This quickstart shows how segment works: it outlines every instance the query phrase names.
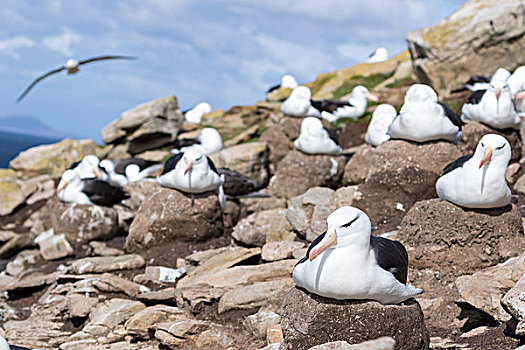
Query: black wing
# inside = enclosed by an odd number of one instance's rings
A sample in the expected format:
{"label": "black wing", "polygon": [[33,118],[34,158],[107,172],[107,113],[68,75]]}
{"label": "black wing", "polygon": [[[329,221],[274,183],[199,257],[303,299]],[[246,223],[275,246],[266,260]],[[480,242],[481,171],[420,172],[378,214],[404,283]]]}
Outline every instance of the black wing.
{"label": "black wing", "polygon": [[119,203],[123,200],[129,198],[128,194],[120,188],[112,185],[105,181],[97,179],[87,179],[83,181],[83,187],[82,192],[86,194],[91,201],[95,204],[103,206],[112,206],[115,204]]}
{"label": "black wing", "polygon": [[125,175],[125,170],[127,166],[131,164],[135,164],[139,166],[140,170],[141,171],[154,165],[159,164],[159,162],[148,160],[141,158],[126,158],[124,159],[115,160],[114,162],[115,168],[115,173]]}
{"label": "black wing", "polygon": [[329,128],[323,127],[324,129],[328,134],[329,138],[333,141],[338,145],[339,145],[339,136],[336,131]]}
{"label": "black wing", "polygon": [[36,84],[42,80],[65,69],[65,68],[66,67],[62,66],[46,73],[35,79],[24,91],[16,100],[17,103],[21,101]]}
{"label": "black wing", "polygon": [[461,130],[464,123],[461,119],[459,115],[455,112],[447,105],[443,103],[439,103],[439,105],[441,105],[444,110],[445,114],[451,122]]}
{"label": "black wing", "polygon": [[298,263],[295,266],[308,260],[309,255],[311,250],[323,239],[326,233],[326,231],[321,234],[312,242],[307,251],[304,257],[300,259]]}
{"label": "black wing", "polygon": [[169,172],[175,168],[177,164],[181,159],[182,158],[184,153],[182,152],[177,154],[176,154],[171,157],[165,162],[162,174],[163,175]]}
{"label": "black wing", "polygon": [[330,100],[311,100],[311,105],[315,108],[319,110],[320,112],[325,111],[332,113],[338,109],[338,108],[346,106],[353,106],[350,102],[346,101]]}
{"label": "black wing", "polygon": [[404,284],[407,282],[408,268],[408,255],[406,250],[400,242],[380,237],[370,236],[370,244],[375,254],[376,260],[378,265],[385,270],[391,272],[398,281]]}
{"label": "black wing", "polygon": [[469,97],[467,101],[468,104],[479,104],[483,96],[487,90],[476,90],[478,91],[474,91]]}
{"label": "black wing", "polygon": [[272,86],[268,89],[266,93],[268,93],[272,92],[281,88],[281,84],[277,84],[277,85]]}
{"label": "black wing", "polygon": [[184,139],[179,139],[175,140],[173,147],[175,149],[179,149],[183,147],[186,147],[191,146],[195,144],[201,144],[200,140],[196,138],[182,138]]}
{"label": "black wing", "polygon": [[470,77],[470,79],[463,85],[470,85],[472,86],[477,83],[489,83],[491,79],[492,78],[484,76],[478,75],[474,75]]}
{"label": "black wing", "polygon": [[134,56],[113,55],[104,55],[106,56],[102,56],[94,57],[79,61],[79,65],[81,65],[93,62],[102,60],[119,59],[123,59],[134,60],[138,58]]}
{"label": "black wing", "polygon": [[374,56],[376,54],[377,50],[373,51],[373,52],[369,54],[368,58],[370,58]]}
{"label": "black wing", "polygon": [[443,174],[441,175],[444,175],[456,169],[461,167],[469,160],[473,157],[473,154],[469,155],[467,155],[459,157],[459,158],[445,166],[443,169]]}
{"label": "black wing", "polygon": [[70,170],[75,168],[82,162],[80,161],[75,161],[77,162],[73,162],[68,169],[70,169]]}
{"label": "black wing", "polygon": [[261,184],[254,180],[249,177],[227,168],[219,168],[218,171],[220,175],[224,175],[225,180],[223,186],[224,194],[232,196],[240,196],[248,194],[259,190],[264,187],[264,184]]}
{"label": "black wing", "polygon": [[15,345],[9,345],[10,350],[32,350],[29,348],[23,347]]}
{"label": "black wing", "polygon": [[206,157],[208,162],[208,164],[211,170],[216,173],[220,175],[215,165],[212,160],[208,157]]}

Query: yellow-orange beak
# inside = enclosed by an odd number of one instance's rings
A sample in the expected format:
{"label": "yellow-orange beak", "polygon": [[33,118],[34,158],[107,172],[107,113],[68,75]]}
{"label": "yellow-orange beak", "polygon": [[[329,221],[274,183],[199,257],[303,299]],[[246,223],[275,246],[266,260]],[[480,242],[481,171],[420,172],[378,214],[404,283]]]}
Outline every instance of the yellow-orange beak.
{"label": "yellow-orange beak", "polygon": [[377,96],[370,93],[367,94],[367,99],[368,99],[374,102],[378,102],[379,100],[379,98]]}
{"label": "yellow-orange beak", "polygon": [[94,166],[93,169],[94,172],[98,179],[101,179],[102,177],[99,169],[98,166]]}
{"label": "yellow-orange beak", "polygon": [[336,234],[335,229],[334,227],[329,227],[324,237],[310,252],[309,256],[309,260],[312,261],[323,252],[337,243],[337,238]]}
{"label": "yellow-orange beak", "polygon": [[516,92],[515,99],[521,99],[525,98],[525,91],[521,91],[517,93]]}
{"label": "yellow-orange beak", "polygon": [[184,175],[188,173],[191,169],[192,171],[193,161],[191,160],[189,160],[187,166],[187,167],[184,172]]}
{"label": "yellow-orange beak", "polygon": [[67,187],[68,183],[68,181],[64,181],[63,185],[61,186],[57,189],[57,193],[59,193]]}
{"label": "yellow-orange beak", "polygon": [[496,93],[496,98],[498,99],[501,93],[501,88],[497,87],[499,88],[496,88],[496,92],[495,95]]}
{"label": "yellow-orange beak", "polygon": [[491,147],[487,147],[485,151],[484,155],[481,161],[480,160],[479,168],[480,168],[486,163],[490,162],[492,155],[492,149]]}

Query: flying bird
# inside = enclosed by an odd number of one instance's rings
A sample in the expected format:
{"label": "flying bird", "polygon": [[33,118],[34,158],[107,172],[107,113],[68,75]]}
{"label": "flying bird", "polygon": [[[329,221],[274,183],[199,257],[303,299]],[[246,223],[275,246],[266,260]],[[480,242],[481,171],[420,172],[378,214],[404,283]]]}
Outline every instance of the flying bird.
{"label": "flying bird", "polygon": [[94,57],[78,61],[74,59],[70,59],[62,66],[52,70],[40,76],[33,81],[16,100],[17,103],[21,101],[37,83],[46,78],[52,75],[60,72],[66,70],[68,74],[76,74],[79,70],[79,66],[85,64],[97,61],[116,59],[129,59],[127,60],[138,59],[134,56],[110,55]]}

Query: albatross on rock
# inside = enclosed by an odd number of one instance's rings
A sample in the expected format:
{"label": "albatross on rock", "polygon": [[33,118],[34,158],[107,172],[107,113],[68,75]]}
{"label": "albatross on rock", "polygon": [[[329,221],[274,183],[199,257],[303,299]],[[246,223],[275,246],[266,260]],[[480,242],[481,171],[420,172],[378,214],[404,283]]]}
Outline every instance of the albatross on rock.
{"label": "albatross on rock", "polygon": [[342,150],[338,143],[338,136],[336,132],[330,129],[324,127],[320,119],[313,117],[306,117],[301,124],[300,135],[294,142],[295,148],[307,154],[334,154],[332,155],[340,154]]}
{"label": "albatross on rock", "polygon": [[376,102],[378,101],[378,97],[370,93],[368,89],[365,86],[359,85],[353,88],[351,97],[346,101],[326,101],[321,107],[313,103],[311,104],[320,111],[322,118],[327,120],[332,123],[336,122],[339,118],[350,118],[356,120],[364,114],[366,110],[368,100]]}
{"label": "albatross on rock", "polygon": [[415,84],[410,87],[405,96],[404,103],[398,115],[391,123],[388,133],[392,139],[402,139],[420,142],[424,142],[434,140],[446,140],[454,142],[458,141],[462,134],[461,130],[463,123],[458,115],[446,105],[438,102],[437,95],[430,86],[422,84]]}
{"label": "albatross on rock", "polygon": [[494,128],[499,129],[511,128],[518,129],[521,127],[521,120],[517,112],[513,99],[511,90],[507,82],[503,80],[492,80],[486,90],[478,90],[473,92],[469,98],[467,103],[462,106],[462,120],[472,120],[484,123]]}
{"label": "albatross on rock", "polygon": [[494,134],[487,134],[481,138],[473,155],[462,156],[445,167],[443,175],[436,181],[436,192],[441,199],[446,200],[466,208],[494,208],[506,206],[510,203],[511,193],[505,177],[509,161],[511,157],[511,150],[510,145],[504,137]]}
{"label": "albatross on rock", "polygon": [[60,72],[66,70],[68,74],[76,74],[79,70],[79,66],[82,65],[93,62],[105,60],[120,59],[137,59],[133,56],[113,55],[106,55],[104,56],[99,56],[86,59],[78,61],[74,59],[70,59],[62,66],[52,70],[40,76],[33,81],[24,91],[17,99],[16,102],[20,102],[38,82],[50,76]]}
{"label": "albatross on rock", "polygon": [[390,139],[388,132],[389,127],[393,120],[397,115],[397,111],[392,105],[386,104],[382,104],[377,106],[372,115],[372,118],[367,129],[365,137],[365,142],[369,144],[374,146],[378,146],[384,142]]}
{"label": "albatross on rock", "polygon": [[293,270],[293,278],[296,285],[318,295],[341,300],[348,299],[367,299],[376,300],[384,304],[397,304],[422,292],[422,290],[407,284],[408,266],[408,255],[403,245],[399,242],[380,237],[371,236],[371,224],[367,215],[362,211],[354,207],[344,206],[331,213],[327,218],[328,230],[315,239],[308,249],[306,256],[297,263]]}
{"label": "albatross on rock", "polygon": [[201,132],[197,138],[184,138],[175,140],[174,147],[171,151],[171,153],[175,153],[184,152],[190,149],[196,150],[206,155],[220,151],[223,147],[222,138],[220,134],[216,129],[212,128],[203,128]]}
{"label": "albatross on rock", "polygon": [[88,179],[82,179],[72,170],[68,169],[63,173],[57,189],[57,195],[60,201],[71,202],[79,204],[93,204],[103,206],[112,206],[119,203],[123,200],[129,198],[129,197],[121,188],[114,186],[107,182],[102,180],[90,178]]}

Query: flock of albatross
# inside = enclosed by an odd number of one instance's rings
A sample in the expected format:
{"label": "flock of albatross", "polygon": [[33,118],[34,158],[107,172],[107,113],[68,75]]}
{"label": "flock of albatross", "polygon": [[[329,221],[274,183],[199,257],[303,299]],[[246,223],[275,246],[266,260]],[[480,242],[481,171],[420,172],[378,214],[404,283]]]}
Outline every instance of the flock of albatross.
{"label": "flock of albatross", "polygon": [[[354,207],[344,206],[331,213],[327,219],[327,231],[321,234],[312,242],[305,256],[295,266],[292,273],[296,285],[312,293],[335,299],[371,299],[386,304],[399,304],[423,291],[408,283],[408,254],[400,242],[381,237],[372,236],[370,219],[364,212]],[[173,146],[173,155],[163,164],[138,158],[100,161],[95,155],[88,155],[64,172],[57,189],[57,197],[63,201],[84,204],[112,206],[129,197],[123,188],[127,183],[139,181],[156,181],[162,186],[190,194],[216,192],[223,209],[227,197],[252,195],[266,186],[228,168],[217,168],[207,155],[222,149],[222,139],[216,130],[206,127],[196,139],[178,139]],[[461,138],[464,120],[475,120],[495,129],[510,128],[520,129],[521,124],[520,115],[525,115],[525,67],[519,67],[513,74],[501,68],[492,77],[474,76],[464,87],[473,91],[464,105],[460,116],[438,100],[436,92],[429,85],[415,84],[407,90],[403,105],[398,113],[393,105],[381,104],[375,108],[364,140],[373,146],[377,146],[391,139],[407,140],[420,143],[436,140],[456,142]],[[483,209],[504,207],[510,203],[511,194],[505,176],[511,153],[510,143],[498,134],[487,134],[480,139],[474,154],[460,157],[445,167],[442,176],[436,181],[436,192],[440,198],[462,207]],[[293,89],[280,108],[284,115],[302,118],[300,134],[293,144],[296,149],[310,155],[322,154],[339,155],[344,151],[338,143],[337,133],[323,125],[322,118],[332,123],[342,118],[357,119],[365,113],[368,100],[378,101],[365,86],[356,86],[347,101],[324,100],[312,100],[309,88],[298,84],[292,76],[286,75],[279,86],[272,87],[270,91],[283,87]],[[198,124],[203,114],[212,110],[208,104],[202,103],[185,113],[186,120]],[[378,60],[385,55],[384,50],[378,50],[369,59]],[[0,350],[10,349],[0,336]],[[162,174],[154,178],[150,177],[162,169]],[[41,77],[24,92],[24,96]]]}

